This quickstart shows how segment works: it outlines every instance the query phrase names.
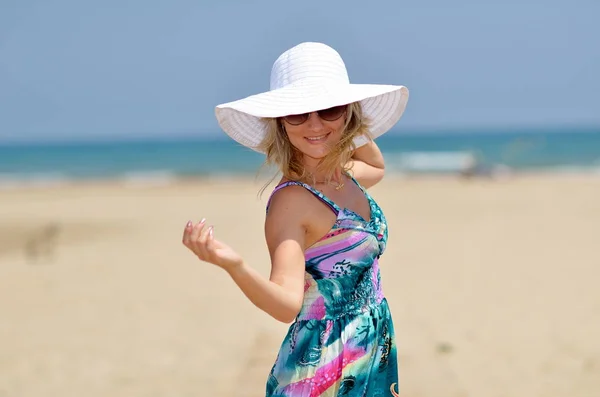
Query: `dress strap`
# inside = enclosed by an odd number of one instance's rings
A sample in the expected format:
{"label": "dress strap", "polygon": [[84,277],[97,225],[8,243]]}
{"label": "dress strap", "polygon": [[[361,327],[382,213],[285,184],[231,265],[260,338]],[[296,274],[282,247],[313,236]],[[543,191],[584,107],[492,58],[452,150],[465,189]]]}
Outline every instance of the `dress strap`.
{"label": "dress strap", "polygon": [[287,181],[276,186],[273,190],[269,198],[267,204],[266,209],[267,213],[273,196],[276,192],[285,187],[294,185],[298,186],[302,186],[308,190],[325,204],[337,215],[341,212],[341,209],[331,200],[322,193],[311,186],[305,183],[297,181]]}
{"label": "dress strap", "polygon": [[365,193],[366,193],[366,190],[349,172],[345,172],[344,175],[345,175],[355,184]]}

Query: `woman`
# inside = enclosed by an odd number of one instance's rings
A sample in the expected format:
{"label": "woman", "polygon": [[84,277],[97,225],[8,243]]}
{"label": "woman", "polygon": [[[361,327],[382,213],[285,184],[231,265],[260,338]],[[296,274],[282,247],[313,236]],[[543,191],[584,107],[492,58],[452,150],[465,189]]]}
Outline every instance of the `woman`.
{"label": "woman", "polygon": [[222,129],[239,143],[266,154],[266,161],[279,167],[283,176],[268,199],[265,232],[272,265],[270,279],[265,279],[237,253],[214,236],[212,227],[203,220],[195,225],[190,222],[185,227],[183,243],[202,260],[223,268],[252,302],[277,320],[291,324],[267,381],[267,396],[396,396],[398,378],[393,325],[389,309],[381,288],[378,260],[385,248],[387,237],[387,223],[381,209],[365,189],[378,183],[384,175],[384,159],[373,139],[387,131],[400,119],[408,98],[408,90],[402,86],[366,85],[350,84],[344,63],[336,51],[321,43],[303,43],[283,53],[272,66],[270,91],[216,107],[216,115]]}

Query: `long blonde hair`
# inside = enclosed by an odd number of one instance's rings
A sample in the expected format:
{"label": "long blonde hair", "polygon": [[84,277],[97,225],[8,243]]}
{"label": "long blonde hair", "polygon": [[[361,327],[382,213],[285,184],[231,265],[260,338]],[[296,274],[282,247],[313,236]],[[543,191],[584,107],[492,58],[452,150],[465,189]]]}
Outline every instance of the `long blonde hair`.
{"label": "long blonde hair", "polygon": [[[280,120],[276,118],[264,118],[263,120],[266,124],[266,135],[258,147],[266,156],[264,166],[276,166],[284,177],[290,180],[295,180],[311,184],[315,183],[314,176],[307,172],[302,161],[303,153],[292,145]],[[371,141],[372,137],[369,132],[368,120],[363,116],[361,105],[358,101],[347,105],[345,122],[340,140],[318,164],[317,170],[324,173],[326,181],[330,179],[337,168],[341,166],[343,171],[349,172],[348,163],[355,149],[354,139],[359,136],[364,136]],[[261,192],[269,185],[276,175],[262,188]]]}

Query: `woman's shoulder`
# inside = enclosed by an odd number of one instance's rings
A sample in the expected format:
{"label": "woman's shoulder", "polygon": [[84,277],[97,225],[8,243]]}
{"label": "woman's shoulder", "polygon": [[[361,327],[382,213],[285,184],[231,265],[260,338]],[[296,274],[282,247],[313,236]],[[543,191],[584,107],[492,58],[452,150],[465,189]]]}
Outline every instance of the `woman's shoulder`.
{"label": "woman's shoulder", "polygon": [[300,182],[282,179],[273,189],[268,200],[266,210],[269,212],[277,211],[277,209],[289,208],[293,210],[304,211],[310,204],[310,200],[306,200],[311,194],[309,190]]}
{"label": "woman's shoulder", "polygon": [[293,230],[297,228],[307,229],[312,222],[311,215],[314,211],[311,208],[311,200],[308,200],[307,194],[311,194],[300,184],[292,183],[288,183],[284,185],[279,184],[273,191],[267,203],[265,221],[265,232],[269,235],[269,230],[273,233],[283,233],[283,230]]}

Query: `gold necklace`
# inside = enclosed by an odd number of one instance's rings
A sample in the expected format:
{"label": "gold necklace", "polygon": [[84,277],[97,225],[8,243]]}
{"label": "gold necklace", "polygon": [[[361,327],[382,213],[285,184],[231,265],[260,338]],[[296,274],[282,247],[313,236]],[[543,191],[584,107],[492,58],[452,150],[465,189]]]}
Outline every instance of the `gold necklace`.
{"label": "gold necklace", "polygon": [[340,182],[336,183],[335,184],[330,181],[328,182],[324,181],[320,182],[319,181],[315,181],[316,184],[327,184],[333,186],[334,186],[335,190],[338,191],[343,188],[345,184],[344,182]]}

